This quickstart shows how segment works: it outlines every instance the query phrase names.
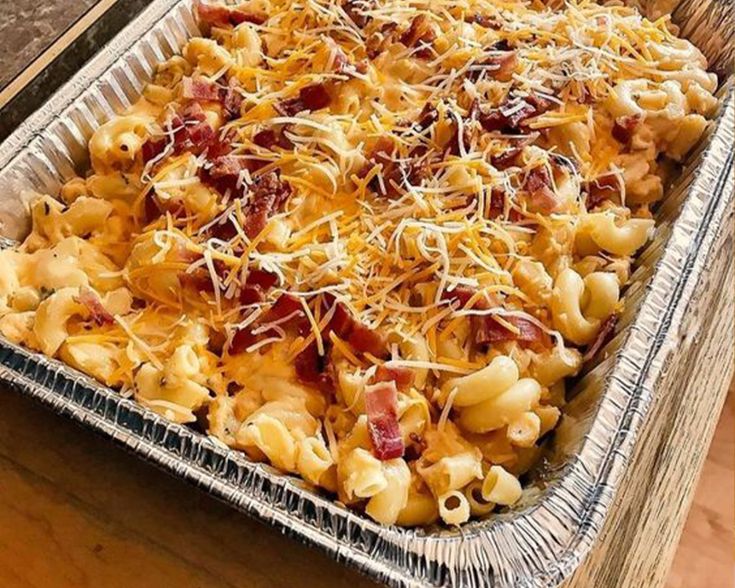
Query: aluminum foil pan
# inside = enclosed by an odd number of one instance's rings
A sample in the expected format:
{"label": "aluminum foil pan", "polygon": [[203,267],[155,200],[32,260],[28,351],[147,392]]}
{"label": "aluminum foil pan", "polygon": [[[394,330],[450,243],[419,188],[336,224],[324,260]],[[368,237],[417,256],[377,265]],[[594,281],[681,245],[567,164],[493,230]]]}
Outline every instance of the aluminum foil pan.
{"label": "aluminum foil pan", "polygon": [[[678,336],[682,315],[703,270],[705,259],[719,230],[732,230],[725,224],[733,205],[733,147],[735,98],[730,80],[735,49],[735,19],[729,0],[686,0],[677,5],[668,0],[643,1],[643,9],[654,14],[673,9],[673,19],[687,36],[705,52],[722,83],[723,104],[719,118],[658,211],[659,224],[656,237],[637,262],[619,332],[603,353],[603,359],[580,379],[544,462],[534,473],[520,503],[510,511],[465,525],[462,530],[385,528],[309,489],[306,485],[263,464],[258,464],[183,426],[169,422],[68,367],[0,339],[0,381],[97,430],[174,475],[190,481],[241,510],[302,541],[318,547],[377,580],[396,586],[433,585],[520,587],[554,586],[570,575],[594,543],[628,462],[636,436]],[[6,244],[23,237],[29,228],[23,190],[55,193],[65,179],[86,168],[86,143],[95,128],[135,100],[158,63],[176,52],[197,29],[191,13],[191,0],[155,0],[0,146],[0,231]]]}

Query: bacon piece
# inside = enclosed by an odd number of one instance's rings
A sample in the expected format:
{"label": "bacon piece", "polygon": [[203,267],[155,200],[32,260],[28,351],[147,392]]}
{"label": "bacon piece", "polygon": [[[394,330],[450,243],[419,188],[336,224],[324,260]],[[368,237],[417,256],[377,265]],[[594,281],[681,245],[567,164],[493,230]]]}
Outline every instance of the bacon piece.
{"label": "bacon piece", "polygon": [[107,324],[113,324],[115,321],[113,315],[105,309],[96,293],[89,288],[83,287],[80,290],[77,300],[80,304],[84,305],[89,313],[90,318],[99,326]]}
{"label": "bacon piece", "polygon": [[417,121],[413,124],[413,128],[416,132],[421,133],[435,123],[438,119],[438,112],[436,106],[428,101],[424,106],[419,114]]}
{"label": "bacon piece", "polygon": [[224,5],[218,4],[213,4],[197,1],[195,6],[198,19],[203,23],[216,26],[224,26],[231,23],[229,21],[230,13],[230,8]]}
{"label": "bacon piece", "polygon": [[142,157],[144,162],[147,162],[161,155],[164,151],[168,142],[165,137],[156,139],[152,138],[148,138],[142,147]]}
{"label": "bacon piece", "polygon": [[253,13],[247,12],[241,9],[229,7],[221,4],[213,4],[197,1],[196,4],[196,12],[200,22],[207,25],[221,27],[229,25],[237,25],[245,22],[261,25],[267,20],[267,15],[260,13]]}
{"label": "bacon piece", "polygon": [[257,25],[263,25],[268,19],[268,14],[261,12],[247,12],[241,9],[234,8],[231,13],[230,18],[231,22],[236,25],[246,22]]}
{"label": "bacon piece", "polygon": [[327,107],[331,102],[331,98],[324,83],[316,83],[304,87],[299,90],[299,96],[295,98],[284,100],[276,104],[276,110],[287,116],[292,116],[305,110],[314,111]]}
{"label": "bacon piece", "polygon": [[259,303],[265,301],[265,292],[275,285],[278,281],[278,277],[274,274],[261,269],[251,269],[248,273],[247,277],[241,288],[239,300],[244,305]]}
{"label": "bacon piece", "polygon": [[[200,104],[195,102],[191,102],[184,107],[179,115],[175,116],[174,119],[180,119],[176,122],[180,124],[196,122],[202,122],[206,121],[206,114]],[[180,126],[172,120],[170,125],[174,127]]]}
{"label": "bacon piece", "polygon": [[291,186],[286,182],[281,180],[277,172],[271,172],[256,179],[250,188],[252,193],[247,205],[244,210],[245,219],[243,228],[247,236],[253,240],[265,227],[271,215],[281,210],[291,194]]}
{"label": "bacon piece", "polygon": [[472,323],[475,343],[482,345],[508,341],[517,341],[523,344],[547,344],[549,339],[545,332],[539,326],[527,319],[514,316],[502,316],[503,320],[517,328],[519,332],[517,333],[507,328],[495,319],[494,315],[472,316]]}
{"label": "bacon piece", "polygon": [[265,129],[257,133],[253,137],[253,143],[265,149],[273,150],[273,148],[277,146],[283,149],[293,149],[294,145],[284,133],[285,127],[281,130]]}
{"label": "bacon piece", "polygon": [[268,163],[263,160],[244,155],[237,156],[226,153],[232,146],[227,140],[223,146],[216,141],[210,144],[207,154],[225,153],[211,158],[211,164],[208,169],[199,169],[199,175],[202,182],[216,189],[220,194],[225,195],[229,190],[230,196],[239,198],[243,197],[247,187],[244,183],[240,181],[241,174],[245,169],[252,174]]}
{"label": "bacon piece", "polygon": [[316,342],[313,342],[295,357],[294,364],[296,374],[300,381],[306,384],[315,386],[322,390],[330,392],[334,390],[334,384],[332,376],[329,370],[329,360],[327,352],[323,357],[319,355]]}
{"label": "bacon piece", "polygon": [[235,78],[231,78],[226,89],[220,89],[220,97],[225,112],[229,120],[237,118],[241,115],[241,108],[243,101],[243,95],[238,90],[239,86],[235,80]]}
{"label": "bacon piece", "polygon": [[182,82],[182,98],[187,100],[204,101],[220,101],[221,97],[220,88],[214,83],[204,78],[183,77]]}
{"label": "bacon piece", "polygon": [[398,26],[397,22],[390,22],[382,25],[379,30],[372,33],[366,40],[366,54],[370,59],[374,59],[379,55],[386,50],[389,44],[393,42],[395,37]]}
{"label": "bacon piece", "polygon": [[529,193],[530,197],[529,204],[533,210],[544,214],[548,214],[554,211],[559,203],[558,199],[552,189],[551,177],[546,166],[540,165],[530,170],[524,180],[523,189]]}
{"label": "bacon piece", "polygon": [[372,178],[369,184],[370,189],[382,196],[390,198],[397,198],[401,193],[401,188],[405,183],[405,178],[409,172],[399,163],[393,159],[395,144],[392,138],[385,136],[380,136],[372,149],[362,170],[358,173],[358,177],[365,178],[377,165],[381,166],[382,183],[377,176]]}
{"label": "bacon piece", "polygon": [[515,51],[501,51],[496,54],[488,57],[476,63],[467,74],[467,78],[471,81],[476,82],[483,73],[488,77],[499,81],[506,82],[510,80],[517,64],[517,56]]}
{"label": "bacon piece", "polygon": [[[203,183],[216,189],[220,194],[225,195],[229,192],[231,197],[243,197],[246,187],[240,180],[240,173],[245,170],[252,172],[258,169],[259,163],[255,160],[249,159],[243,156],[223,155],[212,159],[209,169],[200,169],[199,175]],[[227,236],[223,234],[218,237],[228,240],[235,236],[236,232],[231,222],[227,221],[210,227],[214,231],[221,229],[226,231]]]}
{"label": "bacon piece", "polygon": [[[216,142],[216,134],[212,128],[206,121],[206,117],[202,108],[196,101],[189,102],[181,113],[175,115],[164,124],[173,136],[174,153],[179,154],[187,150],[198,154],[208,150],[212,144]],[[161,153],[168,142],[166,138],[149,139],[143,149],[143,156],[146,161]]]}
{"label": "bacon piece", "polygon": [[346,308],[342,303],[337,303],[336,306],[335,312],[329,324],[329,330],[333,331],[337,336],[343,339],[348,336],[356,321]]}
{"label": "bacon piece", "polygon": [[266,290],[274,286],[278,283],[278,277],[277,275],[267,271],[259,269],[250,269],[247,275],[245,284],[257,286]]}
{"label": "bacon piece", "polygon": [[612,135],[616,140],[625,145],[629,145],[635,132],[643,120],[641,114],[635,114],[633,115],[619,117],[615,120],[612,131]]}
{"label": "bacon piece", "polygon": [[216,138],[215,130],[206,122],[201,123],[198,123],[188,128],[188,147],[194,154],[200,154],[208,150],[209,146],[213,143]]}
{"label": "bacon piece", "polygon": [[362,13],[364,11],[370,9],[372,2],[364,0],[347,0],[341,5],[347,15],[354,23],[359,28],[364,28],[373,18]]}
{"label": "bacon piece", "polygon": [[146,194],[144,198],[144,219],[148,224],[168,212],[174,219],[186,217],[186,209],[183,201],[176,199],[159,200],[152,188]]}
{"label": "bacon piece", "polygon": [[288,293],[282,293],[273,305],[267,312],[264,317],[263,322],[267,323],[277,321],[295,313],[300,312],[303,314],[303,309],[298,297]]}
{"label": "bacon piece", "polygon": [[413,18],[409,27],[400,37],[399,41],[409,48],[421,47],[412,54],[420,58],[430,58],[432,53],[430,46],[436,39],[436,32],[428,16],[423,13]]}
{"label": "bacon piece", "polygon": [[230,342],[228,349],[228,354],[236,354],[243,353],[249,347],[254,344],[259,340],[259,336],[252,333],[251,329],[248,326],[247,328],[239,329],[235,332]]}
{"label": "bacon piece", "polygon": [[489,207],[489,218],[494,219],[499,217],[505,212],[505,203],[506,195],[503,189],[492,188],[491,193]]}
{"label": "bacon piece", "polygon": [[245,157],[233,155],[224,155],[212,161],[212,165],[209,172],[213,178],[220,178],[228,176],[238,176],[243,171],[250,168],[250,160]]}
{"label": "bacon piece", "polygon": [[192,272],[180,272],[178,275],[179,282],[182,288],[187,288],[197,292],[201,292],[214,293],[214,286],[209,272],[201,268],[200,268]]}
{"label": "bacon piece", "polygon": [[388,363],[378,366],[374,378],[374,382],[394,382],[398,390],[404,391],[409,389],[414,382],[415,372],[410,368],[398,366],[392,366]]}
{"label": "bacon piece", "polygon": [[492,17],[488,15],[484,14],[477,13],[465,17],[465,22],[472,24],[478,24],[485,28],[489,28],[494,30],[498,30],[502,28],[502,24]]}
{"label": "bacon piece", "polygon": [[240,303],[244,305],[250,305],[260,303],[266,300],[262,289],[254,285],[248,285],[246,284],[241,287],[239,298]]}
{"label": "bacon piece", "polygon": [[602,347],[610,341],[614,333],[619,317],[617,313],[612,313],[602,324],[594,340],[588,347],[583,357],[583,362],[586,362],[596,356]]}
{"label": "bacon piece", "polygon": [[504,170],[515,164],[518,157],[528,145],[530,145],[539,138],[540,133],[533,132],[520,139],[511,139],[508,147],[504,152],[491,156],[491,164],[496,168],[500,170]]}
{"label": "bacon piece", "polygon": [[314,111],[327,107],[331,103],[331,98],[328,92],[325,84],[317,83],[301,88],[299,92],[299,97],[307,110]]}
{"label": "bacon piece", "polygon": [[236,137],[236,131],[230,130],[224,134],[218,134],[210,144],[207,150],[207,155],[210,161],[222,156],[227,155],[232,151],[232,144]]}
{"label": "bacon piece", "polygon": [[[508,196],[502,188],[492,188],[489,204],[488,218],[492,219],[496,219],[505,213],[505,204]],[[511,207],[508,212],[508,220],[512,222],[519,222],[523,217],[522,213],[515,208]]]}
{"label": "bacon piece", "polygon": [[381,357],[385,355],[387,351],[387,345],[385,340],[381,334],[374,330],[359,322],[355,321],[348,335],[348,343],[357,351],[363,353],[369,353],[376,357]]}
{"label": "bacon piece", "polygon": [[587,210],[591,210],[600,205],[603,201],[611,199],[620,194],[620,181],[617,175],[613,174],[608,174],[597,178],[585,184],[585,188],[587,193],[586,202],[586,206]]}
{"label": "bacon piece", "polygon": [[405,450],[397,415],[397,389],[394,381],[381,382],[365,387],[365,403],[368,422],[368,429],[373,448],[374,455],[381,460],[386,460],[403,457]]}
{"label": "bacon piece", "polygon": [[512,132],[517,130],[524,124],[527,119],[547,111],[551,106],[550,102],[544,99],[532,95],[524,98],[513,98],[500,107],[486,112],[480,112],[479,119],[482,126],[488,131],[497,131]]}

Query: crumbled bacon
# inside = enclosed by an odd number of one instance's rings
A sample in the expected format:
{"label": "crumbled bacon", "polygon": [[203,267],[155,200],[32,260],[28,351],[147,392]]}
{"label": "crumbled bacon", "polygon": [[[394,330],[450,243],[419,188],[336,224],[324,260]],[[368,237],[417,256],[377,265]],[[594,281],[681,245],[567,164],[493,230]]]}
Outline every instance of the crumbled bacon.
{"label": "crumbled bacon", "polygon": [[381,382],[365,387],[365,403],[368,422],[368,429],[375,456],[381,460],[386,460],[403,457],[405,450],[397,415],[397,389],[394,381]]}
{"label": "crumbled bacon", "polygon": [[327,353],[323,356],[319,355],[316,342],[313,342],[297,355],[294,361],[294,365],[297,376],[302,383],[315,386],[324,391],[332,391],[334,388],[334,382],[329,367],[330,367],[329,358]]}
{"label": "crumbled bacon", "polygon": [[181,97],[187,100],[204,101],[220,101],[221,97],[219,86],[205,78],[183,77],[181,84]]}
{"label": "crumbled bacon", "polygon": [[552,183],[550,174],[546,166],[542,165],[530,169],[524,181],[523,189],[527,191],[529,195],[529,202],[530,208],[534,211],[548,214],[552,212],[557,208],[559,201],[551,187]]}
{"label": "crumbled bacon", "polygon": [[393,366],[388,363],[378,366],[374,378],[374,382],[394,382],[398,390],[404,391],[409,389],[414,382],[415,372],[410,368],[399,366]]}
{"label": "crumbled bacon", "polygon": [[190,272],[180,272],[178,275],[179,282],[182,288],[190,289],[196,292],[205,292],[210,293],[214,292],[214,285],[208,271],[203,268],[198,268]]}
{"label": "crumbled bacon", "polygon": [[240,116],[240,108],[243,101],[243,96],[238,90],[238,84],[235,78],[231,78],[227,86],[223,87],[205,78],[184,77],[182,80],[182,99],[189,100],[195,102],[217,102],[221,103],[225,114],[229,120]]}
{"label": "crumbled bacon", "polygon": [[397,198],[401,193],[401,188],[405,183],[405,179],[409,172],[398,162],[394,161],[395,144],[392,138],[388,136],[380,136],[376,142],[367,158],[366,162],[358,176],[362,178],[366,177],[375,166],[381,166],[382,183],[376,175],[370,180],[369,187],[379,195],[391,198]]}
{"label": "crumbled bacon", "polygon": [[426,102],[419,115],[417,120],[412,125],[413,130],[418,133],[422,133],[431,126],[438,120],[438,112],[436,106],[430,102]]}
{"label": "crumbled bacon", "polygon": [[491,220],[499,217],[505,212],[505,205],[506,195],[504,190],[492,187],[489,204],[489,211],[488,216]]}
{"label": "crumbled bacon", "polygon": [[583,361],[586,362],[595,357],[602,347],[609,342],[613,335],[619,318],[618,314],[614,313],[607,318],[602,324],[593,342],[588,347],[583,357]]}
{"label": "crumbled bacon", "polygon": [[431,57],[432,53],[430,46],[436,39],[436,32],[429,17],[424,14],[420,14],[413,18],[409,27],[400,37],[400,42],[409,48],[419,48],[412,54],[420,58],[427,58]]}
{"label": "crumbled bacon", "polygon": [[304,87],[299,90],[299,96],[295,98],[284,100],[276,104],[276,109],[285,116],[293,116],[305,110],[314,111],[327,107],[331,102],[331,97],[324,83],[316,83]]}
{"label": "crumbled bacon", "polygon": [[250,170],[250,161],[247,157],[234,155],[224,155],[213,160],[211,167],[209,170],[210,175],[215,178],[221,178],[227,176],[238,176],[244,170]]}
{"label": "crumbled bacon", "polygon": [[502,320],[510,324],[518,330],[518,332],[509,329],[495,319],[495,315],[472,316],[472,323],[475,343],[480,345],[511,341],[516,341],[522,344],[540,344],[544,345],[549,342],[549,338],[540,327],[530,320],[514,316],[502,316]]}
{"label": "crumbled bacon", "polygon": [[253,135],[253,143],[262,148],[271,150],[277,146],[283,149],[293,149],[294,145],[282,131],[277,131],[273,129],[265,129]]}
{"label": "crumbled bacon", "polygon": [[641,123],[642,119],[640,113],[628,116],[623,116],[616,118],[612,130],[612,135],[616,140],[625,145],[628,145],[631,141],[634,134]]}
{"label": "crumbled bacon", "polygon": [[481,111],[479,117],[481,125],[488,131],[496,131],[511,132],[516,131],[524,125],[525,121],[534,116],[541,114],[550,108],[551,103],[543,98],[531,95],[523,98],[513,98],[498,108],[492,109],[488,112]]}
{"label": "crumbled bacon", "polygon": [[390,22],[382,25],[380,30],[374,32],[366,39],[366,51],[367,55],[370,59],[374,59],[383,52],[394,39],[398,25],[396,22]]}
{"label": "crumbled bacon", "polygon": [[347,0],[341,5],[347,15],[354,23],[358,27],[363,29],[373,18],[363,13],[370,8],[370,3],[365,0]]}
{"label": "crumbled bacon", "polygon": [[485,73],[485,76],[499,81],[506,82],[510,80],[517,64],[517,56],[515,51],[501,51],[496,54],[488,57],[476,63],[467,74],[468,79],[475,82]]}
{"label": "crumbled bacon", "polygon": [[613,174],[606,174],[595,179],[585,184],[585,190],[587,194],[586,201],[586,206],[587,210],[591,210],[600,205],[603,201],[611,199],[620,194],[620,181],[617,175]]}
{"label": "crumbled bacon", "polygon": [[271,215],[281,210],[291,194],[291,186],[280,178],[277,172],[271,172],[256,179],[250,188],[251,196],[244,210],[245,219],[243,229],[248,237],[253,239],[264,229]]}
{"label": "crumbled bacon", "polygon": [[494,30],[498,30],[502,27],[501,23],[494,18],[488,15],[479,13],[475,13],[466,17],[465,22],[472,24],[478,24],[485,28],[489,28]]}
{"label": "crumbled bacon", "polygon": [[207,151],[207,156],[211,161],[219,157],[229,154],[233,149],[232,144],[236,137],[237,132],[233,129],[217,136],[209,145]]}
{"label": "crumbled bacon", "polygon": [[491,162],[494,167],[500,170],[504,170],[516,163],[518,157],[528,145],[530,145],[539,138],[540,133],[533,132],[521,138],[515,138],[509,139],[510,144],[506,150],[499,154],[491,156]]}
{"label": "crumbled bacon", "polygon": [[359,322],[355,321],[349,333],[347,341],[356,351],[363,353],[369,353],[376,357],[381,357],[385,355],[387,351],[387,344],[383,336],[375,330],[370,328]]}
{"label": "crumbled bacon", "polygon": [[246,22],[257,25],[263,25],[268,19],[268,14],[261,12],[249,12],[239,9],[233,9],[230,18],[231,22],[236,25]]}
{"label": "crumbled bacon", "polygon": [[244,22],[248,22],[260,25],[267,21],[267,15],[260,13],[247,12],[239,8],[230,7],[220,4],[213,4],[202,2],[197,2],[196,7],[196,12],[201,23],[211,26],[223,27],[229,25],[235,26]]}
{"label": "crumbled bacon", "polygon": [[325,297],[325,311],[328,311],[333,305],[335,308],[334,313],[327,327],[327,331],[334,332],[339,338],[343,339],[347,338],[356,321],[347,308],[343,303],[335,301],[332,297],[331,301]]}
{"label": "crumbled bacon", "polygon": [[157,197],[153,189],[149,189],[144,198],[144,219],[146,223],[150,223],[161,216],[168,213],[174,218],[182,218],[186,216],[186,209],[182,200],[176,199],[170,199],[162,200]]}
{"label": "crumbled bacon", "polygon": [[167,141],[164,137],[156,139],[152,138],[147,139],[143,145],[141,150],[143,161],[147,163],[149,161],[154,159],[163,153],[167,145]]}
{"label": "crumbled bacon", "polygon": [[[198,154],[204,152],[216,138],[215,132],[206,121],[206,117],[200,105],[196,102],[189,102],[181,113],[175,115],[165,122],[165,127],[173,136],[173,145],[174,153],[178,154],[188,150]],[[151,138],[147,140],[142,149],[144,161],[149,161],[162,153],[168,142],[167,137]]]}
{"label": "crumbled bacon", "polygon": [[261,269],[250,269],[246,279],[241,288],[239,297],[240,303],[246,305],[259,303],[265,301],[265,292],[275,285],[278,281],[278,277],[274,274]]}
{"label": "crumbled bacon", "polygon": [[280,320],[292,315],[296,318],[296,313],[302,313],[298,316],[303,316],[303,309],[298,297],[288,293],[282,293],[276,301],[266,313],[262,322],[268,323]]}
{"label": "crumbled bacon", "polygon": [[[235,197],[242,197],[247,188],[241,180],[241,173],[246,170],[252,173],[264,165],[262,161],[245,156],[229,155],[223,155],[213,159],[209,168],[200,170],[199,175],[204,183],[214,188],[222,195],[228,194]],[[219,223],[223,225],[232,223]],[[230,237],[234,236],[234,232]]]}
{"label": "crumbled bacon", "polygon": [[265,270],[257,269],[249,269],[245,283],[249,285],[254,285],[266,290],[274,286],[278,283],[278,276]]}
{"label": "crumbled bacon", "polygon": [[89,314],[90,319],[94,321],[99,326],[107,324],[111,324],[115,323],[113,315],[106,310],[96,293],[88,288],[84,287],[80,289],[80,291],[76,301],[85,306]]}
{"label": "crumbled bacon", "polygon": [[246,327],[247,328],[238,329],[234,334],[230,342],[228,349],[228,353],[233,354],[245,353],[246,349],[258,341],[259,336],[254,334],[250,328]]}
{"label": "crumbled bacon", "polygon": [[227,87],[220,90],[220,95],[223,107],[228,119],[233,119],[238,118],[241,114],[241,108],[243,101],[243,95],[238,90],[238,85],[234,78],[231,78]]}
{"label": "crumbled bacon", "polygon": [[239,298],[240,303],[244,305],[251,305],[260,303],[265,301],[265,296],[263,291],[259,286],[246,284],[241,287]]}

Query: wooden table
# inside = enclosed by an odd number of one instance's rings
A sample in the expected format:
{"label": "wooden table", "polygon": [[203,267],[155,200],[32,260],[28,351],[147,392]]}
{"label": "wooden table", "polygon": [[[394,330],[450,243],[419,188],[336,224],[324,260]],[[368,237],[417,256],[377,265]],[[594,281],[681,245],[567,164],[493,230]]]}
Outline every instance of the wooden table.
{"label": "wooden table", "polygon": [[[80,428],[15,393],[0,390],[0,585],[4,588],[108,588],[260,586],[314,586],[335,585],[368,586],[373,583],[320,554],[282,536],[113,446],[111,442]],[[634,586],[659,587],[665,580],[733,371],[735,286],[733,234],[724,232],[713,249],[708,276],[689,308],[685,337],[677,348],[674,366],[656,396],[626,476],[596,547],[566,586],[572,588]]]}

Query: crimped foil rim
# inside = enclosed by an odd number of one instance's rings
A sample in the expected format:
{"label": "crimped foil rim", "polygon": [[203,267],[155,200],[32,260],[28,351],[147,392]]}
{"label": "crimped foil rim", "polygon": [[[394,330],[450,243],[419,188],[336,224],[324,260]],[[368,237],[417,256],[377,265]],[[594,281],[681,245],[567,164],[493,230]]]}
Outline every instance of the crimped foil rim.
{"label": "crimped foil rim", "polygon": [[[306,489],[304,484],[265,465],[249,462],[244,455],[221,447],[217,442],[170,422],[54,360],[47,359],[0,339],[0,379],[72,418],[102,432],[144,458],[288,534],[318,547],[374,578],[396,586],[432,584],[518,586],[555,586],[571,573],[590,548],[603,523],[653,394],[654,386],[672,350],[686,305],[691,297],[708,252],[732,201],[732,124],[735,100],[729,89],[717,129],[701,157],[701,167],[687,175],[692,185],[677,220],[658,230],[669,237],[642,300],[637,316],[616,342],[616,354],[598,365],[585,379],[606,383],[596,416],[580,450],[534,505],[465,526],[462,532],[385,528]],[[58,170],[47,148],[53,122],[68,121],[80,102],[98,96],[102,82],[125,97],[114,77],[146,38],[153,39],[173,22],[184,22],[182,29],[191,31],[190,0],[156,0],[0,146],[0,177],[19,173],[38,158],[52,173]]]}

